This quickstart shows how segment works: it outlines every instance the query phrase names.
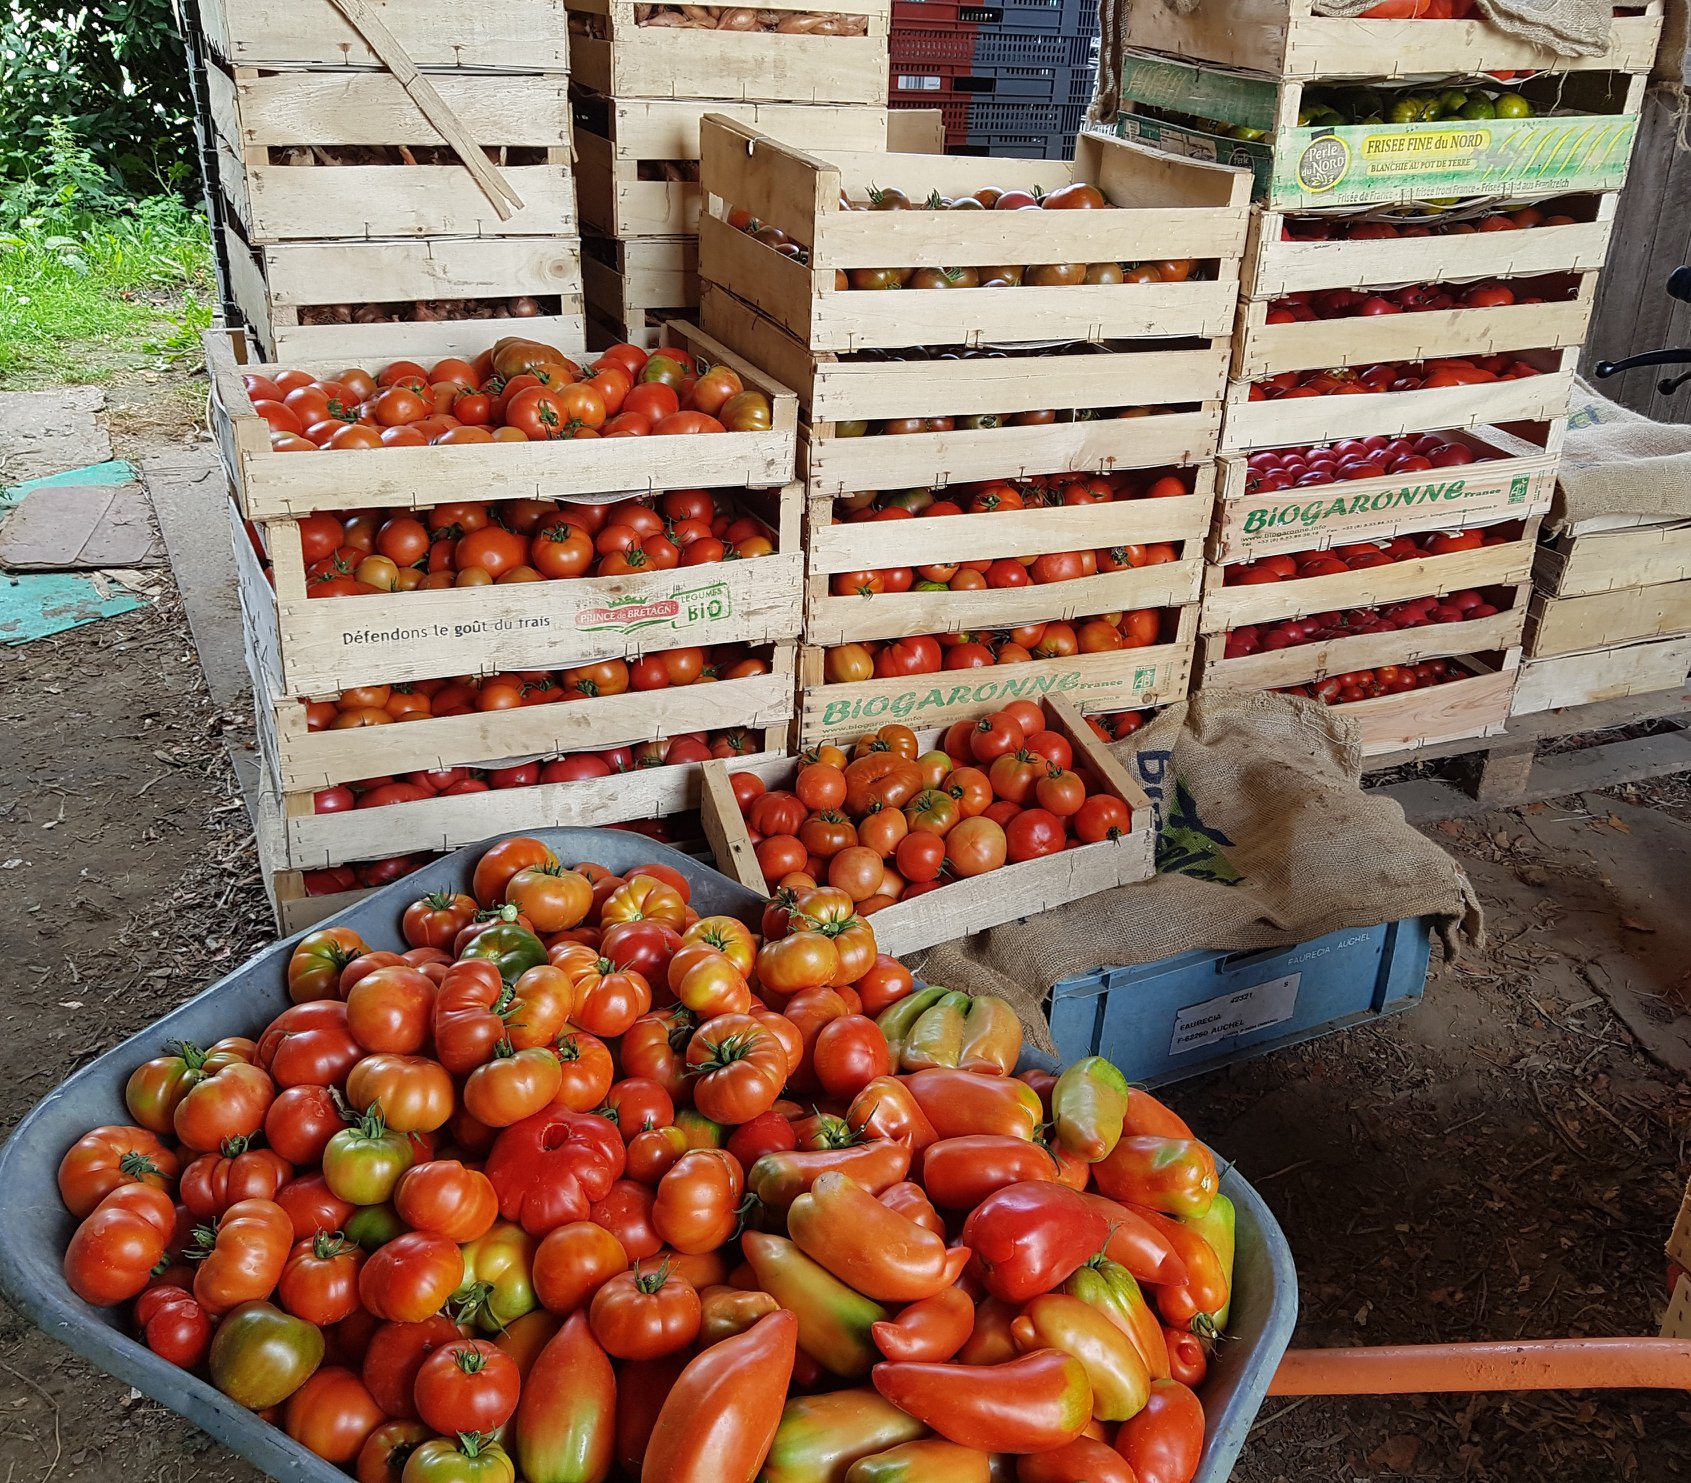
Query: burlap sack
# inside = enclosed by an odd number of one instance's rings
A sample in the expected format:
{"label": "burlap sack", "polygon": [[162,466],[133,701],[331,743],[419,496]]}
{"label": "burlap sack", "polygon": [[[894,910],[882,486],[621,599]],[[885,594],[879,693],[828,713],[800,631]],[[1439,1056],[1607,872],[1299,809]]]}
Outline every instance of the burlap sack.
{"label": "burlap sack", "polygon": [[[1608,49],[1612,25],[1612,0],[1477,0],[1476,14],[1501,31],[1563,56],[1597,55]],[[1314,10],[1322,15],[1352,17],[1371,9],[1379,0],[1315,0]],[[1176,0],[1175,8],[1179,10],[1186,0]]]}
{"label": "burlap sack", "polygon": [[1581,520],[1603,515],[1622,514],[1691,520],[1691,425],[1657,423],[1609,400],[1578,380],[1571,401],[1567,433],[1559,469],[1555,501],[1548,522],[1553,533]]}
{"label": "burlap sack", "polygon": [[1063,908],[935,948],[910,961],[920,978],[970,992],[999,994],[1015,1005],[1032,1042],[1053,1051],[1044,1006],[1053,983],[1101,967],[1152,962],[1193,949],[1244,951],[1291,945],[1338,930],[1423,915],[1437,916],[1449,947],[1480,941],[1480,905],[1463,871],[1447,854],[1407,824],[1397,803],[1358,788],[1362,759],[1351,725],[1319,702],[1263,692],[1203,691],[1167,709],[1131,741],[1114,749],[1152,799],[1159,813],[1158,875],[1148,881],[1097,894]]}

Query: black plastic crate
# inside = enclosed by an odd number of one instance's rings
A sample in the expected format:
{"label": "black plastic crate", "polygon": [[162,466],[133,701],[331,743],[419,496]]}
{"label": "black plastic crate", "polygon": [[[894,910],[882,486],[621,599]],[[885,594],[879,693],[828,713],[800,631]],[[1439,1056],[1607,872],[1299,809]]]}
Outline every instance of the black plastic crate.
{"label": "black plastic crate", "polygon": [[1020,67],[977,72],[964,68],[937,67],[929,70],[909,71],[894,66],[891,78],[891,95],[904,101],[920,97],[936,104],[951,99],[962,99],[972,105],[982,99],[1003,100],[1016,107],[1034,104],[1068,103],[1071,83],[1068,69]]}
{"label": "black plastic crate", "polygon": [[979,4],[961,0],[894,0],[893,25],[926,26],[937,22],[1055,33],[1062,36],[1091,36],[1098,31],[1098,13],[1094,0],[1015,0],[1001,4]]}

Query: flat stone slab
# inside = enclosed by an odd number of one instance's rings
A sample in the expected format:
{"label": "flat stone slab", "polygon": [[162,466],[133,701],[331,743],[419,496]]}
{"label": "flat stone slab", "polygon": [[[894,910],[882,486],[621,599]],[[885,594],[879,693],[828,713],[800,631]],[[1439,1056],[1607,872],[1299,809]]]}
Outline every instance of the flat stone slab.
{"label": "flat stone slab", "polygon": [[0,483],[18,483],[111,459],[112,446],[108,432],[96,422],[94,414],[106,406],[105,394],[100,388],[84,386],[37,392],[0,393]]}
{"label": "flat stone slab", "polygon": [[163,551],[155,529],[147,496],[140,483],[110,485],[42,486],[31,492],[0,528],[0,568],[26,572],[139,568],[165,565]]}

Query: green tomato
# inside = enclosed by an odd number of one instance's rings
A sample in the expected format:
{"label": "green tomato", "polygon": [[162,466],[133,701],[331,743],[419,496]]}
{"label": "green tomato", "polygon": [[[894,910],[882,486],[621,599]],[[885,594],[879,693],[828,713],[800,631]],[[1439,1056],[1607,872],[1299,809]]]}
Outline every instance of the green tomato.
{"label": "green tomato", "polygon": [[502,1446],[488,1437],[461,1434],[456,1440],[438,1438],[424,1442],[410,1455],[403,1470],[401,1483],[514,1483],[516,1468]]}
{"label": "green tomato", "polygon": [[489,960],[497,966],[504,982],[511,985],[524,971],[548,962],[546,949],[537,936],[516,923],[501,921],[479,932],[460,956],[467,959],[476,958]]}
{"label": "green tomato", "polygon": [[1462,108],[1459,115],[1462,119],[1475,121],[1494,119],[1498,116],[1495,104],[1488,98],[1480,96],[1468,101]]}
{"label": "green tomato", "polygon": [[367,1253],[375,1251],[409,1229],[389,1201],[361,1207],[346,1221],[344,1235]]}
{"label": "green tomato", "polygon": [[538,1242],[518,1225],[500,1221],[481,1237],[462,1246],[465,1270],[464,1283],[449,1301],[461,1321],[473,1320],[484,1333],[501,1333],[514,1321],[537,1308],[538,1302],[532,1283],[532,1264]]}
{"label": "green tomato", "polygon": [[1439,100],[1439,111],[1446,117],[1458,116],[1471,99],[1469,93],[1460,89],[1448,89],[1441,94]]}
{"label": "green tomato", "polygon": [[398,1181],[415,1159],[415,1149],[407,1135],[387,1129],[377,1104],[372,1106],[359,1123],[333,1134],[322,1156],[323,1177],[332,1194],[359,1206],[379,1205],[389,1200]]}
{"label": "green tomato", "polygon": [[249,1302],[230,1311],[218,1325],[209,1356],[210,1377],[217,1389],[241,1406],[257,1411],[281,1404],[312,1376],[324,1357],[324,1336],[320,1329],[265,1302]]}
{"label": "green tomato", "polygon": [[1386,120],[1393,124],[1406,124],[1418,121],[1420,117],[1419,105],[1413,97],[1407,96],[1394,100],[1386,112]]}
{"label": "green tomato", "polygon": [[1510,92],[1498,95],[1494,101],[1496,117],[1504,119],[1517,119],[1536,116],[1536,110],[1530,101],[1518,93]]}

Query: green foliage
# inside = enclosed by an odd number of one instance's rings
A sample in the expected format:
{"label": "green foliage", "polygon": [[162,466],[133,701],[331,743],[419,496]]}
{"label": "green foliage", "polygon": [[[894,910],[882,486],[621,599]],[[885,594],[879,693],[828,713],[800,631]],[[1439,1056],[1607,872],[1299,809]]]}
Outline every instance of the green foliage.
{"label": "green foliage", "polygon": [[175,195],[156,195],[134,200],[118,192],[89,149],[79,143],[64,119],[54,119],[44,129],[44,147],[34,174],[0,189],[0,375],[41,367],[61,367],[68,378],[85,377],[124,361],[188,353],[197,348],[197,331],[210,323],[211,261],[207,224]]}
{"label": "green foliage", "polygon": [[114,183],[135,195],[189,189],[197,174],[193,143],[193,111],[183,39],[176,29],[169,0],[0,0],[0,181],[27,178],[50,147],[53,120],[64,119]]}

